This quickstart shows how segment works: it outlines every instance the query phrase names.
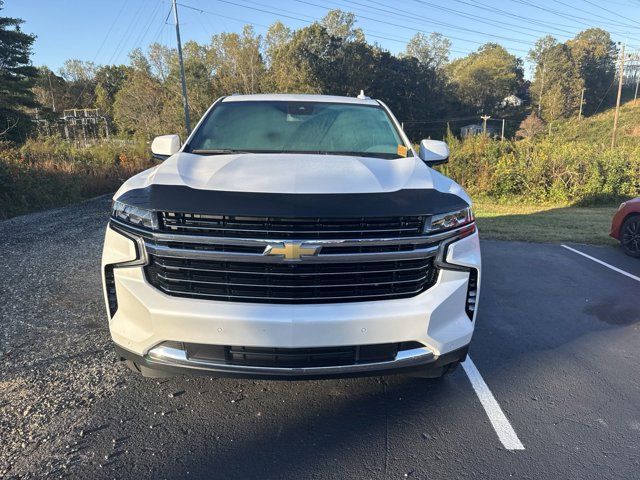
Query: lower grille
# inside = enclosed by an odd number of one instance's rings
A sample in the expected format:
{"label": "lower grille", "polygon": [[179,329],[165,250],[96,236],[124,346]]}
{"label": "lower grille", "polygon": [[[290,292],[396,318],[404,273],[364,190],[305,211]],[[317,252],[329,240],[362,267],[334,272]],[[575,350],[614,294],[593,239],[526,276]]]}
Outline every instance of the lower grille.
{"label": "lower grille", "polygon": [[149,264],[144,268],[148,281],[157,288],[170,295],[185,297],[244,302],[275,303],[322,303],[364,301],[410,297],[418,294],[433,286],[437,280],[438,270],[435,266],[432,257],[366,262],[324,263],[285,262],[273,263],[235,262],[168,257],[149,254]]}
{"label": "lower grille", "polygon": [[424,347],[418,342],[411,342],[365,345],[330,347],[300,348],[274,348],[193,344],[189,343],[183,344],[176,342],[179,348],[186,351],[188,359],[231,365],[238,365],[262,367],[283,367],[293,368],[322,367],[393,361],[399,351]]}

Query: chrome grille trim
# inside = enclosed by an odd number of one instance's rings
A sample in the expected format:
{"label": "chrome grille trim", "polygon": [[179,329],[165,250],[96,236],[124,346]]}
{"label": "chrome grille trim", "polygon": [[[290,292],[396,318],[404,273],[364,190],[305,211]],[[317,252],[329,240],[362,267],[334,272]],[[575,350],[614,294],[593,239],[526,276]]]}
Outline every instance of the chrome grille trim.
{"label": "chrome grille trim", "polygon": [[392,261],[404,259],[414,259],[432,257],[437,254],[438,245],[409,251],[393,252],[334,254],[322,254],[311,256],[304,256],[294,261],[283,260],[280,256],[241,252],[223,252],[212,250],[200,250],[184,248],[176,248],[145,242],[146,249],[149,254],[165,257],[201,260],[232,261],[240,261],[256,263],[335,263],[358,262]]}

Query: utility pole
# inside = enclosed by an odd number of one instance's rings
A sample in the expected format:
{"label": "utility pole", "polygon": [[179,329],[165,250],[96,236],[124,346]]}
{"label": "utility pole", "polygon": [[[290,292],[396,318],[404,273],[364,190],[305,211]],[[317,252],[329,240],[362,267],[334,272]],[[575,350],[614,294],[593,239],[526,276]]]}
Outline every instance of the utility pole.
{"label": "utility pole", "polygon": [[612,134],[612,139],[611,146],[612,150],[615,146],[616,140],[617,127],[619,118],[619,112],[623,82],[624,74],[625,47],[623,43],[622,47],[619,66],[619,79],[618,90],[617,95],[616,108],[614,116],[614,124]]}
{"label": "utility pole", "polygon": [[538,113],[538,117],[542,116],[541,115],[542,100],[543,96],[545,77],[546,67],[546,63],[543,63],[542,75],[541,80],[541,85],[539,97]]}
{"label": "utility pole", "polygon": [[582,116],[583,105],[584,103],[584,98],[585,88],[583,88],[581,92],[581,97],[580,104],[579,115],[578,119],[581,120]]}
{"label": "utility pole", "polygon": [[502,124],[501,137],[501,141],[504,141],[505,125],[505,119],[502,119]]}
{"label": "utility pole", "polygon": [[55,103],[55,99],[53,91],[51,79],[49,70],[47,70],[48,81],[50,89],[51,98],[52,102],[52,110],[55,114],[56,110]]}
{"label": "utility pole", "polygon": [[190,123],[190,116],[187,95],[187,91],[184,67],[181,43],[180,34],[177,4],[176,0],[173,0],[173,9],[175,21],[177,44],[179,62],[180,68],[181,80],[183,103],[185,118],[185,125],[188,136],[191,132]]}
{"label": "utility pole", "polygon": [[638,95],[638,89],[640,85],[640,77],[639,75],[636,81],[636,85],[634,97],[634,103],[637,99]]}
{"label": "utility pole", "polygon": [[484,115],[480,117],[483,121],[483,136],[486,136],[487,132],[487,120],[491,118],[491,116],[485,115]]}

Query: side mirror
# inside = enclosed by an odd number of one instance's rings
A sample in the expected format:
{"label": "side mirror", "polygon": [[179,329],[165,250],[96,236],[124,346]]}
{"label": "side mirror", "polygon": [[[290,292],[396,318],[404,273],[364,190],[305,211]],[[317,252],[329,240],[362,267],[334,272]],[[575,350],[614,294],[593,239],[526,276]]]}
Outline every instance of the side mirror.
{"label": "side mirror", "polygon": [[171,134],[173,135],[164,135],[155,137],[151,146],[151,150],[154,158],[161,160],[165,160],[174,154],[178,152],[181,146],[181,143],[179,135]]}
{"label": "side mirror", "polygon": [[448,145],[443,141],[424,139],[420,142],[419,151],[419,157],[430,167],[445,163],[448,161],[450,153]]}

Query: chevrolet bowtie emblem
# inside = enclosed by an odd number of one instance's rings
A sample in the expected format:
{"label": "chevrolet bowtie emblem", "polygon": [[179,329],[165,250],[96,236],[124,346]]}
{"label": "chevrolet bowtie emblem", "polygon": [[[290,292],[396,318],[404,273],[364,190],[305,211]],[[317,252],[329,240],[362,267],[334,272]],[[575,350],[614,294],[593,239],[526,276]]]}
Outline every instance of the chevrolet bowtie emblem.
{"label": "chevrolet bowtie emblem", "polygon": [[300,260],[302,256],[313,256],[318,254],[322,246],[309,246],[303,247],[303,242],[284,242],[274,245],[269,245],[265,248],[264,255],[277,255],[281,256],[286,260]]}

